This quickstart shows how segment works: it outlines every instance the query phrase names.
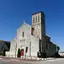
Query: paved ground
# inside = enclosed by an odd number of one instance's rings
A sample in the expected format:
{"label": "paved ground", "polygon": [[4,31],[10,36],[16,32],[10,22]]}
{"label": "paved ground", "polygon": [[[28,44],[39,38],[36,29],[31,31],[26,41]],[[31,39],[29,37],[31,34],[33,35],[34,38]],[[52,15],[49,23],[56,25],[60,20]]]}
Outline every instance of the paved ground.
{"label": "paved ground", "polygon": [[0,59],[0,64],[64,64],[64,58],[60,58],[56,59],[47,60],[43,61],[45,60],[41,61],[32,61],[26,60],[28,61],[22,60],[11,59],[1,58]]}

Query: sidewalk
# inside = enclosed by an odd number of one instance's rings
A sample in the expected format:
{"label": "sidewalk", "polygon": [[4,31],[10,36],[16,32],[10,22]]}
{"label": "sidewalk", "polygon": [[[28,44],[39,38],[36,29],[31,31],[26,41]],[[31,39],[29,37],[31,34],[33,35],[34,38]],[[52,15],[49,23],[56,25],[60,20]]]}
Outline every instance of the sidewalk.
{"label": "sidewalk", "polygon": [[27,59],[23,58],[16,58],[12,57],[0,56],[0,58],[7,59],[13,59],[23,61],[39,61],[36,59],[31,59],[27,58],[29,59],[25,58]]}
{"label": "sidewalk", "polygon": [[24,61],[43,61],[56,59],[57,58],[32,58],[34,57],[30,58],[16,58],[12,57],[0,56],[0,58],[5,59],[13,60],[11,59],[15,60]]}

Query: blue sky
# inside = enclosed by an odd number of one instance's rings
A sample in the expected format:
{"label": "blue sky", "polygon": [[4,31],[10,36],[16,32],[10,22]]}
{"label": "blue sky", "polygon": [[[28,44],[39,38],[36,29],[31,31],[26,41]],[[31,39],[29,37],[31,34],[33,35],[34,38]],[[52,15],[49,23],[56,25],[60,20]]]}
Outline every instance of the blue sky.
{"label": "blue sky", "polygon": [[45,13],[46,19],[46,30],[47,34],[51,37],[51,41],[52,41],[56,44],[60,46],[62,52],[63,50],[64,52],[64,0],[0,0],[0,40],[12,40],[16,35],[16,31],[22,24],[24,19],[25,19],[27,23],[31,25],[31,17],[32,13],[39,11],[43,11]]}

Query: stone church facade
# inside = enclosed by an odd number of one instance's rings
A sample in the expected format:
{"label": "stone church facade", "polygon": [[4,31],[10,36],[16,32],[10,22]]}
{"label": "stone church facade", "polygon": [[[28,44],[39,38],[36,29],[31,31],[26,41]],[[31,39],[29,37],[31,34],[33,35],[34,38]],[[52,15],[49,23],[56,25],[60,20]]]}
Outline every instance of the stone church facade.
{"label": "stone church facade", "polygon": [[45,16],[43,12],[37,12],[33,14],[32,15],[32,25],[31,26],[25,22],[24,21],[24,25],[23,23],[22,25],[18,30],[17,28],[17,33],[15,38],[12,40],[11,41],[10,51],[5,53],[7,54],[6,55],[12,56],[16,56],[17,58],[18,50],[19,48],[20,50],[20,55],[23,56],[27,56],[32,57],[33,56],[38,57],[36,56],[41,57],[43,57],[45,52],[46,57],[47,56],[54,56],[54,55],[56,52],[56,45],[50,41],[50,37],[46,35],[45,24]]}

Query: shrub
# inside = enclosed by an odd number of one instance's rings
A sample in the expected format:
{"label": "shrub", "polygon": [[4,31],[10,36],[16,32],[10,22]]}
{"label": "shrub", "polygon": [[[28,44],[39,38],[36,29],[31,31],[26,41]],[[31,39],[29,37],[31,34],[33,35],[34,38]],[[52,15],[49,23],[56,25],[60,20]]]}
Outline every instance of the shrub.
{"label": "shrub", "polygon": [[55,54],[55,57],[60,57],[60,56],[57,51]]}

